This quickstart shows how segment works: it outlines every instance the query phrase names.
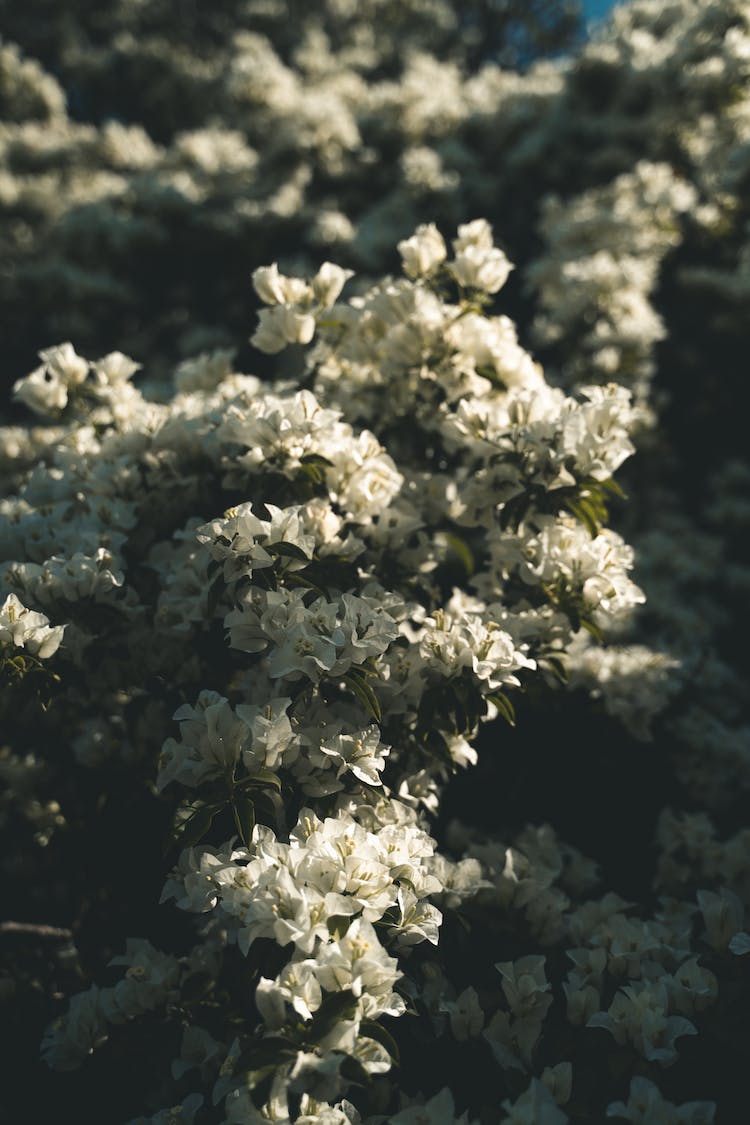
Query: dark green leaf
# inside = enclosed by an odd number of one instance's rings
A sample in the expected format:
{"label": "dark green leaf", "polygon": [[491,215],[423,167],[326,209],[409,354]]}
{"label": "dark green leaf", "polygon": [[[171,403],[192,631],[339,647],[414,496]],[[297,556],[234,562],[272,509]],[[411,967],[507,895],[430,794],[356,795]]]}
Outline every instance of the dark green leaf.
{"label": "dark green leaf", "polygon": [[248,1086],[253,1104],[259,1111],[268,1101],[272,1092],[276,1069],[275,1065],[270,1065],[253,1072],[253,1078],[252,1083]]}
{"label": "dark green leaf", "polygon": [[168,850],[172,847],[183,849],[191,847],[198,843],[210,829],[217,811],[215,807],[204,806],[194,811],[191,815],[178,829],[172,838],[168,846]]}
{"label": "dark green leaf", "polygon": [[281,792],[282,788],[282,784],[280,778],[270,770],[262,768],[243,778],[238,782],[236,788],[261,787],[269,787]]}
{"label": "dark green leaf", "polygon": [[304,576],[310,583],[321,587],[327,591],[334,589],[346,591],[356,587],[358,579],[358,568],[356,564],[341,558],[329,557],[322,560],[314,560],[302,571],[296,572],[297,576]]}
{"label": "dark green leaf", "polygon": [[330,992],[326,993],[321,1005],[313,1015],[305,1029],[306,1037],[311,1041],[316,1042],[323,1038],[339,1023],[351,1018],[357,1008],[357,1001],[352,991],[348,989],[337,992]]}
{"label": "dark green leaf", "polygon": [[470,548],[462,538],[452,533],[446,533],[445,537],[448,544],[454,553],[459,559],[466,573],[467,577],[471,577],[475,571],[475,563],[473,554]]}
{"label": "dark green leaf", "polygon": [[496,706],[501,716],[512,726],[516,726],[516,717],[513,705],[507,696],[501,692],[494,692],[486,698]]}
{"label": "dark green leaf", "polygon": [[360,1025],[360,1032],[362,1035],[377,1041],[387,1050],[397,1066],[400,1062],[400,1054],[398,1046],[392,1035],[383,1027],[375,1021],[369,1020],[364,1020]]}
{"label": "dark green leaf", "polygon": [[236,811],[236,819],[243,845],[244,844],[247,848],[251,842],[253,829],[255,824],[255,808],[253,802],[246,796],[241,795],[236,797],[233,806]]}
{"label": "dark green leaf", "polygon": [[353,919],[351,915],[334,915],[327,918],[327,925],[329,933],[335,940],[339,940],[345,936]]}
{"label": "dark green leaf", "polygon": [[614,495],[623,500],[627,500],[627,495],[620,485],[612,478],[599,482],[602,488]]}
{"label": "dark green leaf", "polygon": [[557,657],[551,656],[543,657],[543,662],[549,667],[557,679],[563,684],[567,684],[568,680],[568,675],[564,663]]}
{"label": "dark green leaf", "polygon": [[283,541],[278,543],[265,546],[266,551],[270,554],[290,558],[307,563],[310,561],[309,556],[299,547],[295,544]]}
{"label": "dark green leaf", "polygon": [[249,1044],[243,1048],[235,1064],[235,1073],[254,1072],[270,1067],[277,1067],[292,1058],[296,1057],[297,1051],[293,1043],[289,1040],[280,1036],[270,1036]]}
{"label": "dark green leaf", "polygon": [[444,736],[438,730],[430,729],[423,733],[421,741],[428,752],[442,762],[451,766],[455,765],[447,742]]}
{"label": "dark green leaf", "polygon": [[333,467],[333,462],[321,455],[321,454],[314,453],[305,455],[300,458],[300,463],[307,465],[318,465],[326,468]]}
{"label": "dark green leaf", "polygon": [[600,628],[591,619],[582,617],[580,619],[580,626],[590,633],[591,636],[600,644],[604,644],[604,636]]}
{"label": "dark green leaf", "polygon": [[351,671],[344,676],[343,680],[378,725],[382,720],[382,710],[379,702],[371,686],[363,676],[358,676]]}
{"label": "dark green leaf", "polygon": [[310,579],[306,572],[297,571],[284,575],[284,582],[286,586],[299,586],[314,590],[320,596],[327,599],[328,597],[327,591]]}
{"label": "dark green leaf", "polygon": [[361,1062],[351,1055],[347,1055],[342,1062],[340,1069],[340,1074],[350,1083],[356,1085],[365,1087],[371,1085],[372,1079],[369,1073]]}
{"label": "dark green leaf", "polygon": [[595,538],[599,535],[600,529],[596,518],[596,514],[590,503],[584,499],[574,500],[570,499],[566,501],[566,506],[571,513],[584,525],[589,532],[591,538]]}

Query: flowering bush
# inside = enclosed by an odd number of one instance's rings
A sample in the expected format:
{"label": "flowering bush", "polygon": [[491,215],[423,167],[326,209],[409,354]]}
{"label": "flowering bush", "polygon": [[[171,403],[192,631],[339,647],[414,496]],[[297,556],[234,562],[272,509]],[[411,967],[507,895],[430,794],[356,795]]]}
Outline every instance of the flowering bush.
{"label": "flowering bush", "polygon": [[[74,1106],[77,1119],[126,1122],[364,1122],[701,1122],[736,1120],[748,949],[746,652],[738,641],[749,576],[742,557],[749,479],[740,410],[728,410],[743,374],[749,5],[632,0],[571,56],[526,65],[529,46],[546,49],[570,19],[564,6],[505,7],[489,3],[225,4],[183,10],[119,1],[97,15],[86,4],[39,21],[14,5],[0,52],[0,87],[9,107],[0,137],[9,406],[0,434],[0,688],[3,833],[14,919],[0,925],[8,961],[0,992],[15,1027],[27,1118]],[[261,308],[248,349],[247,274]],[[44,1071],[28,1062],[43,1035]]]}

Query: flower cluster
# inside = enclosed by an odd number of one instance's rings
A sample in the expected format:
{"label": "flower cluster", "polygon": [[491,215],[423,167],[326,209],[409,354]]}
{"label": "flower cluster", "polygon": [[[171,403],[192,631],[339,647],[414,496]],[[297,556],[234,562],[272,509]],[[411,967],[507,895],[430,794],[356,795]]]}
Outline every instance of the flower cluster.
{"label": "flower cluster", "polygon": [[[126,980],[81,994],[49,1032],[44,1054],[56,1068],[73,1067],[117,1028],[148,1012],[191,1011],[187,995],[200,966],[211,994],[238,955],[255,964],[259,948],[276,947],[281,959],[271,973],[258,968],[249,1015],[212,1029],[221,1063],[211,1095],[235,1122],[261,1074],[272,1079],[266,1108],[297,1095],[333,1105],[360,1075],[385,1075],[393,1054],[380,1021],[407,1009],[400,983],[415,947],[437,944],[442,915],[432,896],[459,902],[490,884],[469,856],[456,867],[437,855],[427,819],[448,776],[477,758],[470,745],[483,719],[514,715],[509,696],[562,654],[583,622],[604,629],[643,599],[627,575],[633,560],[621,538],[591,522],[605,517],[604,486],[629,452],[630,398],[614,387],[571,398],[551,388],[517,342],[510,321],[485,314],[482,303],[506,281],[510,267],[483,220],[460,227],[452,258],[435,261],[423,247],[441,239],[435,229],[422,228],[402,250],[407,277],[385,280],[344,304],[339,299],[345,273],[325,265],[309,284],[270,267],[255,271],[254,285],[288,325],[310,317],[304,336],[317,338],[302,376],[315,390],[264,385],[211,360],[178,373],[178,388],[167,401],[149,401],[129,382],[136,366],[116,353],[90,365],[67,344],[41,357],[71,393],[42,401],[26,392],[38,373],[18,382],[16,397],[54,417],[58,438],[31,472],[18,464],[3,574],[25,599],[66,620],[58,667],[64,677],[86,667],[86,682],[54,702],[80,763],[149,755],[134,717],[146,674],[171,683],[180,738],[167,733],[158,754],[157,792],[178,792],[174,824],[176,863],[161,898],[204,920],[188,959],[157,953],[147,942],[128,945]],[[542,971],[534,957],[500,966],[510,1013],[499,1011],[486,1030],[502,1062],[511,1050],[528,1066],[551,998],[544,983],[539,1004],[526,985]],[[57,650],[63,632],[32,611],[24,635]],[[467,992],[451,1017],[456,1028],[480,1015]],[[36,539],[32,563],[23,557],[45,509],[57,516]],[[355,429],[341,417],[362,386]],[[276,350],[265,318],[255,342]],[[168,732],[171,717],[162,710],[151,722]],[[3,613],[22,605],[11,593]],[[206,1098],[206,1085],[185,1095]]]}
{"label": "flower cluster", "polygon": [[[573,21],[567,3],[438,0],[219,0],[209,6],[115,0],[100,12],[77,0],[39,19],[33,4],[9,6],[0,51],[0,190],[8,425],[0,426],[0,688],[3,860],[21,920],[0,926],[10,963],[0,982],[20,1054],[50,1018],[44,1056],[58,1070],[83,1066],[67,1090],[82,1121],[120,1067],[123,1120],[202,1125],[273,1121],[353,1125],[598,1120],[711,1122],[718,1089],[722,1120],[743,1092],[731,1065],[750,939],[746,798],[750,783],[746,648],[748,473],[742,392],[748,339],[750,18],[747,0],[629,0],[566,57],[556,52]],[[246,350],[249,280],[262,309]],[[55,1078],[28,1089],[58,1113]]]}

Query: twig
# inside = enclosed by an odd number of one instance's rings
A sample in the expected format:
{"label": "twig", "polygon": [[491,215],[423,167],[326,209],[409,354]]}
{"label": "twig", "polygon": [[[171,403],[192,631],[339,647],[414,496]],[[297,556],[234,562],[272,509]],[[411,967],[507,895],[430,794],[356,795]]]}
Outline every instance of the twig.
{"label": "twig", "polygon": [[0,922],[0,934],[19,934],[59,940],[65,940],[72,939],[73,935],[70,929],[43,924],[29,923],[10,921]]}

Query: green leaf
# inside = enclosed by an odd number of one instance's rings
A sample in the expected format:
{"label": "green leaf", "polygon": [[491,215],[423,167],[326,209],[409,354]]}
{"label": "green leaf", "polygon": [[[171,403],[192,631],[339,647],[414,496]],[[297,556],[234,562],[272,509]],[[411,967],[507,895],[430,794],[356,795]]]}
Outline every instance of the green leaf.
{"label": "green leaf", "polygon": [[348,989],[337,992],[327,992],[320,1006],[305,1028],[306,1039],[316,1042],[325,1037],[339,1023],[351,1018],[357,1008],[357,1001],[352,991]]}
{"label": "green leaf", "polygon": [[265,546],[266,551],[270,554],[290,558],[307,563],[310,561],[309,556],[299,547],[295,544],[283,541],[278,543]]}
{"label": "green leaf", "polygon": [[581,617],[577,608],[572,605],[561,606],[561,608],[565,613],[574,632],[578,632],[581,627]]}
{"label": "green leaf", "polygon": [[448,744],[444,736],[437,730],[433,728],[425,731],[422,735],[421,740],[424,746],[425,750],[440,761],[452,767],[455,767],[455,763],[452,758]]}
{"label": "green leaf", "polygon": [[599,482],[598,482],[602,488],[614,495],[620,499],[624,500],[628,499],[627,495],[620,485],[612,478],[607,478],[609,479]]}
{"label": "green leaf", "polygon": [[296,1057],[297,1050],[291,1041],[281,1036],[270,1036],[250,1044],[242,1049],[234,1067],[235,1073],[248,1072],[256,1072],[270,1067],[274,1069],[286,1061]]}
{"label": "green leaf", "polygon": [[353,668],[343,678],[343,680],[378,725],[382,722],[382,709],[375,693],[365,677],[356,675]]}
{"label": "green leaf", "polygon": [[460,537],[452,533],[445,533],[446,540],[451,549],[460,561],[466,573],[467,577],[471,577],[475,571],[475,562],[473,554],[466,542]]}
{"label": "green leaf", "polygon": [[168,843],[167,850],[171,850],[172,847],[183,849],[191,847],[198,843],[210,829],[217,811],[216,807],[202,806],[193,812],[189,818],[180,826]]}
{"label": "green leaf", "polygon": [[281,792],[282,788],[282,783],[279,777],[269,769],[261,768],[248,775],[237,782],[235,787],[238,789],[243,789],[251,787],[269,787]]}
{"label": "green leaf", "polygon": [[523,493],[505,502],[502,506],[499,513],[499,519],[500,525],[503,530],[514,529],[518,527],[522,521],[529,507],[531,499],[527,493]]}
{"label": "green leaf", "polygon": [[346,1055],[340,1067],[340,1073],[349,1083],[360,1086],[366,1087],[372,1084],[372,1080],[371,1076],[362,1063],[352,1055]]}
{"label": "green leaf", "polygon": [[285,574],[284,579],[285,586],[297,586],[314,590],[319,596],[328,600],[328,595],[327,591],[310,579],[306,573],[298,571]]}
{"label": "green leaf", "polygon": [[375,1021],[369,1020],[364,1020],[360,1025],[360,1034],[376,1041],[387,1050],[396,1065],[400,1065],[400,1054],[398,1046],[392,1035],[383,1027]]}
{"label": "green leaf", "polygon": [[576,500],[568,499],[565,505],[572,514],[586,527],[592,539],[597,537],[600,533],[600,529],[593,506],[587,500],[581,499]]}
{"label": "green leaf", "polygon": [[300,458],[300,475],[305,478],[314,486],[318,487],[324,484],[326,477],[326,472],[327,468],[332,467],[332,462],[318,454],[310,454]]}
{"label": "green leaf", "polygon": [[543,663],[548,666],[558,680],[563,684],[568,684],[568,675],[564,664],[560,658],[553,656],[547,656],[543,658]]}
{"label": "green leaf", "polygon": [[358,579],[358,568],[356,564],[343,558],[329,557],[322,560],[314,560],[302,571],[295,572],[298,576],[302,575],[312,583],[328,591],[333,588],[343,591],[349,590],[356,587]]}
{"label": "green leaf", "polygon": [[486,698],[496,706],[501,716],[512,726],[516,726],[516,717],[513,705],[507,696],[501,692],[494,692]]}
{"label": "green leaf", "polygon": [[327,918],[327,925],[329,933],[335,940],[339,940],[345,936],[352,922],[352,916],[348,915],[334,915]]}
{"label": "green leaf", "polygon": [[252,584],[267,590],[278,590],[278,585],[277,578],[272,567],[265,567],[261,568],[257,568],[252,572]]}
{"label": "green leaf", "polygon": [[255,809],[253,801],[247,797],[241,795],[236,797],[233,803],[233,809],[235,812],[235,818],[242,842],[248,848],[252,839],[252,834],[255,823]]}
{"label": "green leaf", "polygon": [[484,713],[483,699],[477,685],[471,680],[464,677],[454,681],[454,706],[453,710],[455,733],[463,734],[474,729]]}
{"label": "green leaf", "polygon": [[207,609],[209,617],[213,617],[216,610],[220,602],[222,595],[226,592],[226,588],[224,584],[218,580],[221,570],[209,579],[209,583],[207,597]]}
{"label": "green leaf", "polygon": [[600,628],[590,618],[580,617],[580,626],[590,633],[591,636],[600,644],[604,644],[604,636]]}
{"label": "green leaf", "polygon": [[332,467],[334,463],[320,454],[315,453],[305,455],[300,458],[300,463],[307,465],[316,465],[327,468]]}

